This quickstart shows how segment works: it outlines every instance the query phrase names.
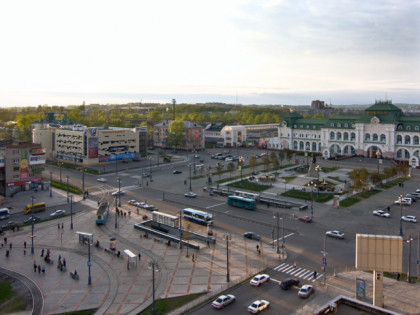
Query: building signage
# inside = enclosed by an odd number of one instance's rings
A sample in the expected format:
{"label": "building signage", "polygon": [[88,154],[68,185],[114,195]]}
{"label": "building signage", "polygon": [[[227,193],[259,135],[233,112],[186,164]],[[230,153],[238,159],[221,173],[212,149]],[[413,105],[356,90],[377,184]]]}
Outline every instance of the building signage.
{"label": "building signage", "polygon": [[116,146],[114,147],[109,147],[109,151],[112,152],[119,152],[128,151],[128,146]]}
{"label": "building signage", "polygon": [[[97,158],[98,156],[98,138],[96,137],[92,137],[90,138],[89,139],[89,158]],[[93,128],[92,130],[94,130]]]}
{"label": "building signage", "polygon": [[20,179],[24,179],[29,178],[29,172],[25,171],[22,172],[21,170],[20,177],[19,175]]}
{"label": "building signage", "polygon": [[364,280],[360,278],[356,278],[356,295],[357,299],[364,299],[366,296],[366,284],[365,280]]}

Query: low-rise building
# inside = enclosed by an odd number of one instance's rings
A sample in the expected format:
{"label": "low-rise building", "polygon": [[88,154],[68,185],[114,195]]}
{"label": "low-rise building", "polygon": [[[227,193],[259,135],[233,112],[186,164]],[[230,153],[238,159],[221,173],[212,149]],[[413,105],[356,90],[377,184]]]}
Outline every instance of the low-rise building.
{"label": "low-rise building", "polygon": [[[188,121],[183,121],[183,135],[184,133],[183,141],[181,145],[177,147],[177,149],[186,150],[202,150],[205,148],[204,137],[204,127],[198,124]],[[169,125],[173,121],[169,120],[161,123],[155,124],[153,127],[153,145],[156,147],[166,148],[170,148],[171,146],[169,143]]]}

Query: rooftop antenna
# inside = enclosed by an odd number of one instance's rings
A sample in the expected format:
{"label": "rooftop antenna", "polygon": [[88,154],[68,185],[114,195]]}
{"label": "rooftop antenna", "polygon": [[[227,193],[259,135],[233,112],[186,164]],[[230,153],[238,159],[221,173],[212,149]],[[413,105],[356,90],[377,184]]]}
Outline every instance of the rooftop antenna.
{"label": "rooftop antenna", "polygon": [[173,107],[173,119],[175,122],[175,112],[176,100],[174,99],[172,99]]}

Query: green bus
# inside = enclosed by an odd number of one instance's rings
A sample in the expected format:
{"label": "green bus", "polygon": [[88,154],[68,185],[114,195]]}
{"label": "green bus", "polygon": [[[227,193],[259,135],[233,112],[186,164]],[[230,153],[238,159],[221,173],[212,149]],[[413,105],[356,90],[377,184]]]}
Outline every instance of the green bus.
{"label": "green bus", "polygon": [[247,209],[251,210],[255,210],[256,208],[256,200],[238,196],[229,196],[227,200],[228,205],[238,207]]}

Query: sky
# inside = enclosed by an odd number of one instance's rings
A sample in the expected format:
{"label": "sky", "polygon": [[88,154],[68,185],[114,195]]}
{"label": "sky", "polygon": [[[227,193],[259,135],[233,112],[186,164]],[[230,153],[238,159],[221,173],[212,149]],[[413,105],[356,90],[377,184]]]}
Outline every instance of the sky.
{"label": "sky", "polygon": [[420,0],[414,0],[210,0],[123,0],[21,1],[5,0],[0,3],[0,30],[2,44],[0,51],[0,107],[19,106],[101,104],[122,104],[130,102],[149,102],[170,103],[173,98],[179,103],[219,102],[233,104],[263,104],[310,105],[312,100],[319,99],[333,105],[360,104],[372,104],[378,99],[390,99],[395,103],[420,104]]}

